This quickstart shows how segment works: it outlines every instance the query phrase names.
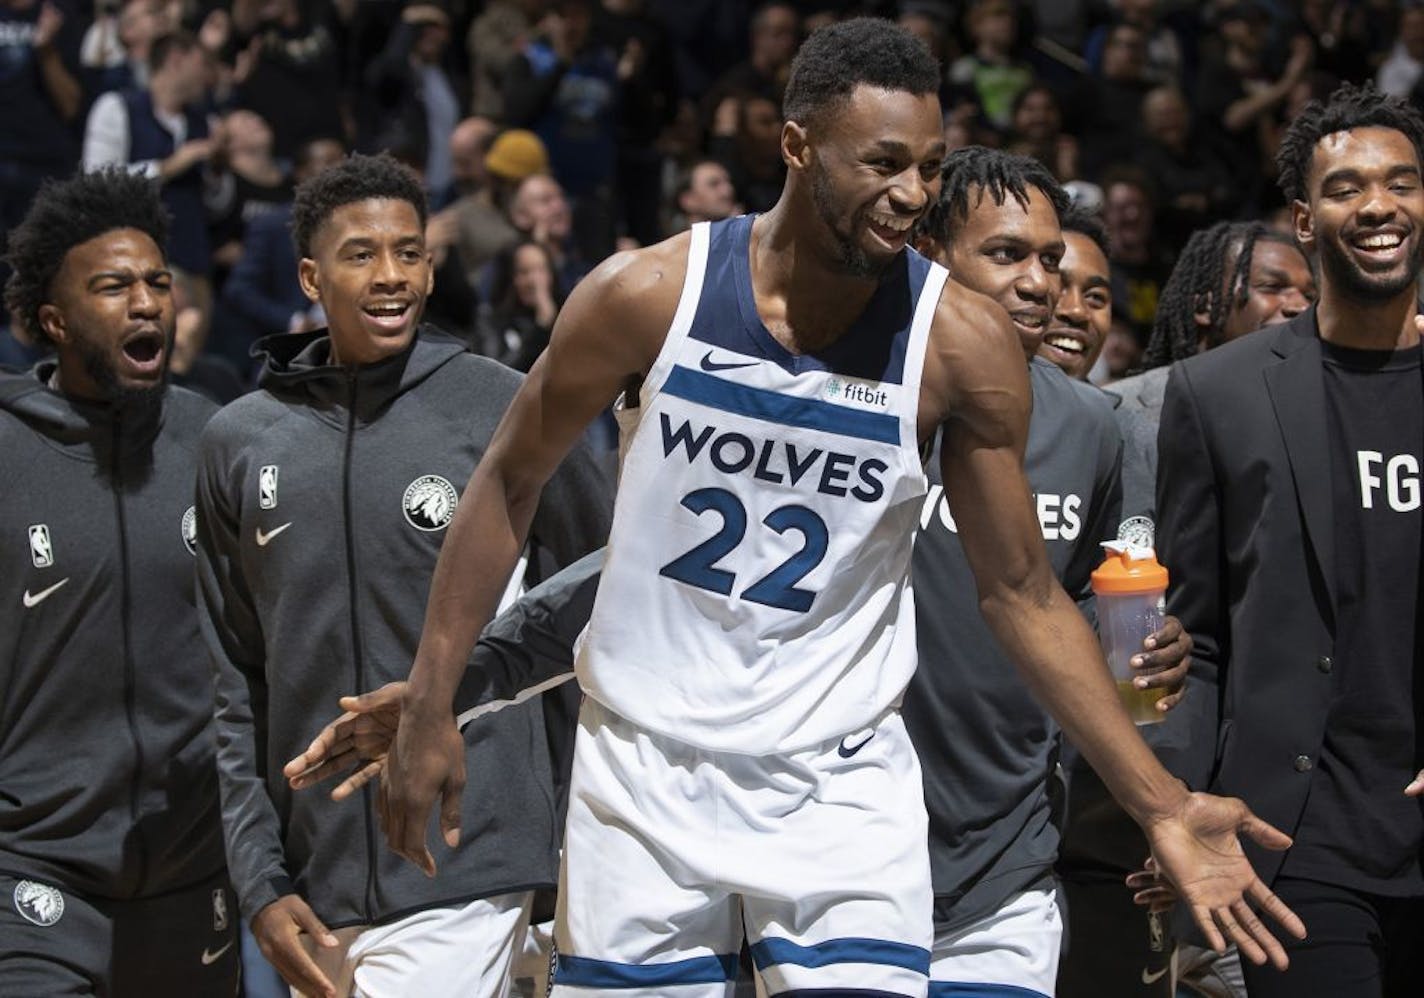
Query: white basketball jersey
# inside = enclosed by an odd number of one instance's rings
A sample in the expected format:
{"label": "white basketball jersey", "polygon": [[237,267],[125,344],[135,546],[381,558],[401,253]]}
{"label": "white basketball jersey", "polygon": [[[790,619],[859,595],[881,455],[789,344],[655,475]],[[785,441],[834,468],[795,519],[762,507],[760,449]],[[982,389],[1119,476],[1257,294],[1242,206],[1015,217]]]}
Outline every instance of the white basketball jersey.
{"label": "white basketball jersey", "polygon": [[608,553],[592,617],[577,652],[577,676],[586,694],[643,728],[710,750],[760,754],[795,752],[867,726],[897,703],[917,664],[913,598],[908,583],[913,537],[926,484],[917,447],[918,397],[927,337],[946,271],[908,250],[890,267],[864,311],[835,343],[815,354],[793,355],[772,337],[756,313],[748,265],[751,215],[693,227],[686,280],[670,332],[642,387],[636,423],[624,422],[624,458]]}

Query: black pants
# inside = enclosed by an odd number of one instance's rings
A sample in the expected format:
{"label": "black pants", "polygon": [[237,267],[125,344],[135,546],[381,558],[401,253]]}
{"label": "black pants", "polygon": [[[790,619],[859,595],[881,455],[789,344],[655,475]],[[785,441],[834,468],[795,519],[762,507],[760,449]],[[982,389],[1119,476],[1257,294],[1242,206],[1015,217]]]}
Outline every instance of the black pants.
{"label": "black pants", "polygon": [[1290,960],[1290,968],[1283,973],[1242,960],[1248,994],[1253,998],[1416,998],[1420,993],[1419,952],[1424,943],[1424,897],[1388,898],[1321,883],[1280,877],[1273,886],[1274,892],[1304,920],[1310,936],[1300,942],[1279,934]]}
{"label": "black pants", "polygon": [[50,883],[0,873],[0,994],[40,998],[91,996],[102,998],[229,998],[237,993],[240,976],[239,911],[225,877],[162,897],[125,901],[86,898]]}

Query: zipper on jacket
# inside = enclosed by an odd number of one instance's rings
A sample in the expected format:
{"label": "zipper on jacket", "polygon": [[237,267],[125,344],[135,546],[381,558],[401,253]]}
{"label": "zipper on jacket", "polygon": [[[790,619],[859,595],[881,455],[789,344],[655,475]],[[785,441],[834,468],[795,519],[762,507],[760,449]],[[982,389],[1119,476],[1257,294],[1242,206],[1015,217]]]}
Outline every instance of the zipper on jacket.
{"label": "zipper on jacket", "polygon": [[130,789],[130,805],[137,857],[134,896],[140,893],[147,876],[148,851],[140,823],[142,786],[146,763],[137,714],[136,672],[133,658],[131,625],[132,601],[129,555],[124,508],[125,481],[122,475],[122,414],[116,409],[114,418],[111,460],[112,492],[114,496],[119,547],[120,581],[120,623],[123,661],[125,710],[135,756]]}
{"label": "zipper on jacket", "polygon": [[[366,688],[363,659],[358,620],[358,594],[351,485],[352,459],[356,426],[357,370],[351,367],[346,373],[348,388],[348,410],[343,465],[343,480],[342,491],[344,523],[344,536],[347,566],[349,616],[354,674],[354,689],[363,692]],[[376,828],[372,812],[371,787],[363,789],[365,803],[363,810],[366,831],[367,869],[364,903],[364,921],[368,926],[374,921],[377,851]]]}

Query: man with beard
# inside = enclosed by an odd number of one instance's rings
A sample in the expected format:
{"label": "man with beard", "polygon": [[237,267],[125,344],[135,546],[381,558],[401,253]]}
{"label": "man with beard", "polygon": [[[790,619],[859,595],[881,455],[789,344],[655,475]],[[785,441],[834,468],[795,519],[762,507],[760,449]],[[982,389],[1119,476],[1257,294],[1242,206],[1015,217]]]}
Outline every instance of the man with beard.
{"label": "man with beard", "polygon": [[1254,882],[1236,836],[1286,844],[1235,802],[1187,793],[1156,764],[1123,712],[1091,632],[1053,577],[1021,466],[1030,400],[1023,347],[1003,312],[906,247],[911,228],[937,194],[944,149],[936,63],[910,33],[877,19],[853,19],[817,31],[798,54],[786,92],[786,189],[770,213],[701,225],[660,245],[611,258],[573,292],[547,350],[514,399],[450,526],[382,787],[386,837],[401,855],[433,872],[426,822],[438,797],[445,842],[457,844],[464,757],[451,705],[469,650],[499,601],[497,578],[515,562],[541,484],[586,424],[620,393],[639,404],[626,449],[607,562],[575,669],[584,691],[560,883],[555,994],[591,987],[638,987],[655,994],[724,994],[743,932],[768,991],[860,988],[898,996],[927,993],[932,907],[921,774],[896,706],[915,666],[914,601],[907,587],[913,535],[927,489],[919,450],[945,424],[940,464],[986,618],[1031,685],[1145,826],[1211,936],[1228,933],[1261,961],[1279,951],[1246,895],[1299,935],[1304,928]]}
{"label": "man with beard", "polygon": [[45,186],[9,241],[5,303],[28,333],[51,344],[57,356],[26,373],[0,375],[0,440],[7,476],[0,504],[0,759],[0,986],[7,994],[234,995],[238,984],[237,915],[224,870],[212,728],[212,686],[193,607],[193,480],[198,435],[215,408],[203,398],[164,384],[174,322],[171,273],[162,253],[167,220],[151,183],[122,172],[100,172]]}
{"label": "man with beard", "polygon": [[1416,949],[1424,929],[1424,774],[1421,768],[1420,485],[1424,415],[1417,296],[1424,208],[1424,123],[1409,105],[1368,88],[1345,87],[1307,107],[1287,131],[1276,160],[1299,242],[1321,264],[1319,304],[1277,329],[1242,338],[1172,366],[1161,418],[1157,539],[1174,577],[1168,604],[1192,633],[1206,700],[1220,709],[1194,737],[1216,748],[1209,785],[1244,797],[1277,826],[1296,829],[1294,845],[1282,855],[1250,851],[1258,870],[1310,921],[1310,939],[1286,943],[1292,959],[1285,975],[1244,967],[1251,998],[1403,995],[1417,992]]}

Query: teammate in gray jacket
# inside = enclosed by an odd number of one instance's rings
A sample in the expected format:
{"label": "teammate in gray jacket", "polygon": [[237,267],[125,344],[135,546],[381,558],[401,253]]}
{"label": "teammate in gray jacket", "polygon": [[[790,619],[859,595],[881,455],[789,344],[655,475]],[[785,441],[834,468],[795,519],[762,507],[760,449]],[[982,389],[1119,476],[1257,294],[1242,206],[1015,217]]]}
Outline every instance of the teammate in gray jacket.
{"label": "teammate in gray jacket", "polygon": [[[519,382],[518,375],[418,322],[433,280],[424,241],[425,201],[417,179],[386,157],[357,157],[306,182],[298,191],[293,219],[303,290],[327,312],[328,330],[265,339],[261,390],[224,408],[203,434],[199,476],[199,580],[204,631],[217,666],[219,754],[228,855],[241,908],[268,957],[291,985],[311,993],[502,995],[527,915],[530,891],[556,882],[558,828],[541,703],[536,699],[465,729],[466,748],[479,756],[462,816],[463,842],[434,882],[379,845],[371,806],[291,795],[279,766],[311,738],[340,693],[403,677],[418,642],[430,576],[459,495]],[[607,486],[588,453],[576,453],[564,466],[535,515],[531,536],[559,565],[604,543],[611,506]]]}
{"label": "teammate in gray jacket", "polygon": [[198,436],[215,407],[197,396],[164,384],[174,325],[172,278],[162,252],[167,222],[154,187],[124,173],[95,173],[47,186],[10,237],[6,305],[22,327],[57,353],[29,372],[0,374],[0,452],[5,455],[5,484],[0,493],[0,831],[0,991],[7,995],[97,994],[119,996],[234,995],[238,984],[237,919],[224,871],[212,733],[212,687],[194,611],[192,483]]}

